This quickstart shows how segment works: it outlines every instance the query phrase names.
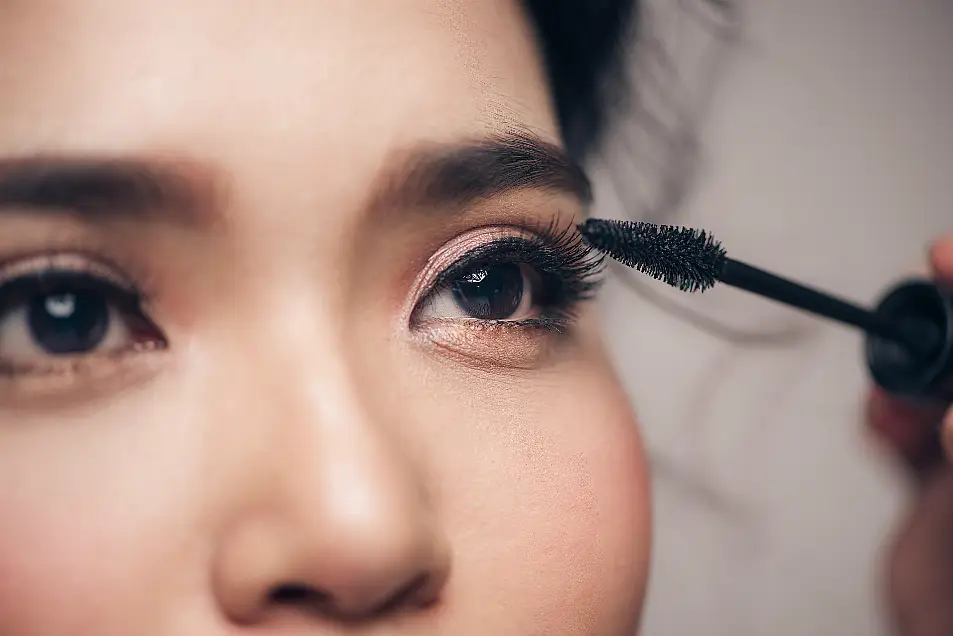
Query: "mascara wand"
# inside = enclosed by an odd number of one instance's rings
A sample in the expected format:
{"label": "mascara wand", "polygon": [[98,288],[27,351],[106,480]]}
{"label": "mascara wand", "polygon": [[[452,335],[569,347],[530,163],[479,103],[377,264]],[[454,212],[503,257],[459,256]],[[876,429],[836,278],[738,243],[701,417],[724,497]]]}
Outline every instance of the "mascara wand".
{"label": "mascara wand", "polygon": [[720,282],[861,330],[867,334],[866,350],[869,372],[880,386],[891,393],[940,401],[945,404],[953,402],[953,290],[942,288],[930,280],[913,280],[897,285],[886,294],[875,309],[871,310],[728,257],[726,251],[712,235],[704,230],[639,222],[591,219],[577,226],[586,242],[619,262],[686,292],[703,292]]}

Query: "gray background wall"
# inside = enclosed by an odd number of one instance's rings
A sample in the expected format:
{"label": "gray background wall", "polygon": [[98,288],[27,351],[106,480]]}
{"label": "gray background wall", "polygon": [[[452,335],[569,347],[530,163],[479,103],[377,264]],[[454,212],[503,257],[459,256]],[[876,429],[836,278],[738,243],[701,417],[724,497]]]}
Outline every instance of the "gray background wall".
{"label": "gray background wall", "polygon": [[[656,554],[644,629],[645,636],[884,635],[877,585],[880,550],[904,503],[905,485],[895,467],[863,436],[860,411],[866,384],[857,335],[725,288],[689,298],[638,278],[634,290],[615,279],[606,294],[605,315],[612,350],[638,410],[655,467]],[[922,266],[924,245],[936,233],[953,230],[953,0],[757,0],[742,5],[743,32],[734,44],[717,43],[711,23],[703,27],[691,4],[655,0],[650,31],[665,47],[675,70],[666,79],[644,54],[636,71],[646,111],[665,121],[681,106],[697,120],[702,154],[694,192],[663,219],[712,229],[734,256],[864,301],[873,299],[887,283]],[[600,215],[646,218],[666,200],[658,192],[658,176],[672,167],[673,154],[646,128],[646,112],[635,112],[615,132],[595,168]]]}

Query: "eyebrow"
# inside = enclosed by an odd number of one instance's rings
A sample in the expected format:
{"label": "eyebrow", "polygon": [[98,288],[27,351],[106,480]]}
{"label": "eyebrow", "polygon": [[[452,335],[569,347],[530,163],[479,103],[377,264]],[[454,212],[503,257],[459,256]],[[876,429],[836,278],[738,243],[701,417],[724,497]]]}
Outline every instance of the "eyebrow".
{"label": "eyebrow", "polygon": [[519,191],[532,189],[556,192],[574,197],[586,205],[592,201],[591,184],[581,166],[563,149],[528,132],[515,131],[466,143],[449,144],[413,149],[401,160],[395,161],[396,169],[385,173],[382,186],[378,188],[374,201],[389,204],[399,203],[423,205],[462,205]]}
{"label": "eyebrow", "polygon": [[161,210],[163,215],[171,213],[190,223],[210,220],[211,216],[205,211],[214,196],[213,189],[221,184],[203,166],[180,161],[51,156],[38,155],[21,158],[0,158],[0,213],[6,207],[68,210],[93,217],[106,216],[144,215]]}
{"label": "eyebrow", "polygon": [[[66,210],[93,217],[155,214],[160,217],[197,225],[215,221],[215,205],[220,204],[225,184],[206,164],[150,159],[47,156],[40,155],[21,158],[0,158],[0,212],[11,207]],[[573,196],[585,205],[592,200],[591,185],[582,168],[561,147],[524,132],[514,132],[483,139],[440,145],[417,146],[404,153],[396,153],[388,160],[371,197],[373,206],[388,205],[459,206],[528,189],[552,191]]]}

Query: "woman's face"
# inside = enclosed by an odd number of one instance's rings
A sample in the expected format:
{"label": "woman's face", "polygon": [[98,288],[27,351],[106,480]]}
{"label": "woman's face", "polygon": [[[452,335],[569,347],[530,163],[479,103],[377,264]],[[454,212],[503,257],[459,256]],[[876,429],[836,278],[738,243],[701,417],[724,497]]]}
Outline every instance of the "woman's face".
{"label": "woman's face", "polygon": [[572,229],[585,209],[586,182],[564,157],[532,31],[516,1],[369,0],[237,2],[233,0],[0,0],[0,634],[7,636],[136,636],[238,634],[630,635],[637,621],[648,562],[647,475],[633,417],[603,352],[589,296],[599,271]]}

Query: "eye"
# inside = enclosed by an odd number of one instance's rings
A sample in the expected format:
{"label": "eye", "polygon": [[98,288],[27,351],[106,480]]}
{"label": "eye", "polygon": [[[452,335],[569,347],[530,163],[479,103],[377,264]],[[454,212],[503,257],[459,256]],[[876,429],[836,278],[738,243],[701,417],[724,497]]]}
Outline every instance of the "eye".
{"label": "eye", "polygon": [[583,242],[573,226],[561,229],[554,224],[531,231],[520,228],[501,227],[481,228],[457,238],[438,253],[431,262],[434,282],[414,310],[412,325],[417,326],[457,323],[462,326],[537,327],[563,332],[573,324],[578,306],[591,298],[599,285],[603,259]]}
{"label": "eye", "polygon": [[136,294],[112,282],[86,273],[48,270],[25,275],[0,285],[0,365],[22,372],[40,371],[65,359],[71,360],[126,352],[146,343],[161,344],[165,341],[139,307],[140,299]]}
{"label": "eye", "polygon": [[513,263],[489,263],[468,269],[457,274],[433,291],[421,310],[419,318],[423,320],[439,318],[444,319],[456,318],[501,321],[525,321],[539,318],[542,310],[540,304],[542,278],[529,265]]}

